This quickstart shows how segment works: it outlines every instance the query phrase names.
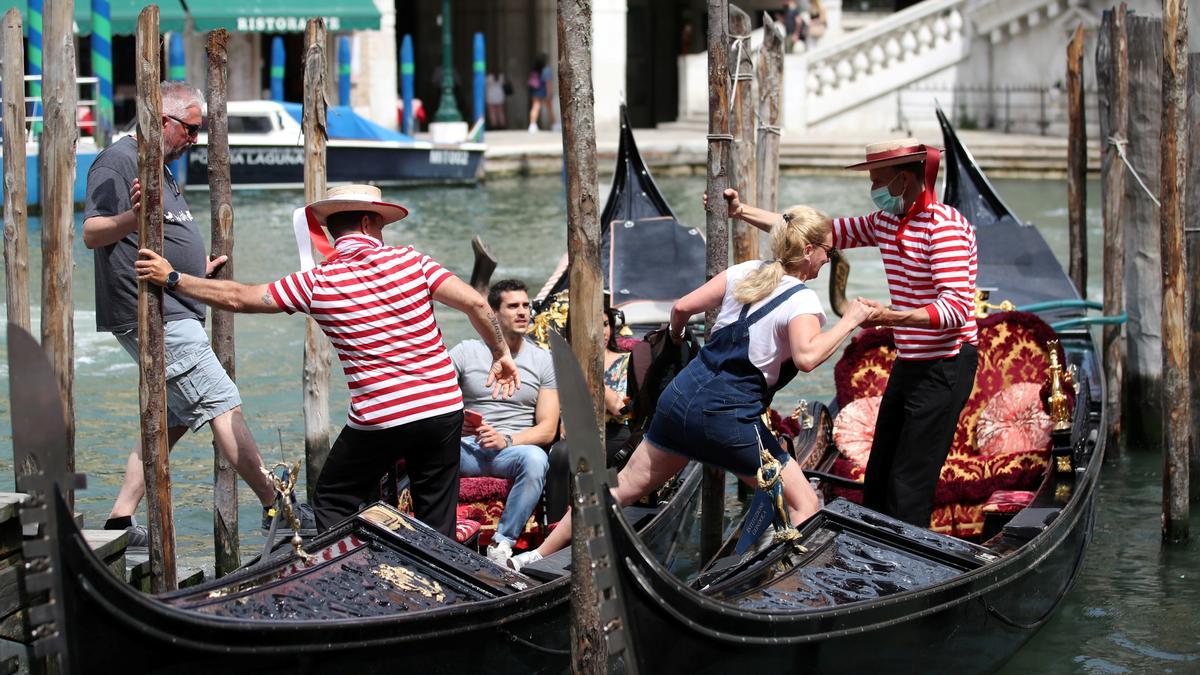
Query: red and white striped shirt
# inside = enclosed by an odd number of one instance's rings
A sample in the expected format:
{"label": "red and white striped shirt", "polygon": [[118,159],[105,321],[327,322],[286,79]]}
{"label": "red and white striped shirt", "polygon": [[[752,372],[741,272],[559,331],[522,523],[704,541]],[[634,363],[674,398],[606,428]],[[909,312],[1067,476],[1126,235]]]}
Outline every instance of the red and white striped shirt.
{"label": "red and white striped shirt", "polygon": [[894,335],[900,357],[908,359],[928,359],[948,357],[957,354],[962,343],[977,344],[977,330],[974,316],[977,266],[977,251],[974,228],[956,209],[936,201],[932,201],[902,224],[902,218],[883,211],[877,211],[865,217],[838,218],[833,220],[833,245],[838,248],[877,246],[880,250],[893,306],[897,310],[925,309],[932,322],[932,328],[894,327]]}
{"label": "red and white striped shirt", "polygon": [[329,338],[343,366],[351,396],[348,426],[364,430],[384,429],[462,409],[463,405],[457,376],[435,318],[431,299],[436,288],[452,274],[411,247],[389,247],[366,235],[346,235],[335,240],[338,256],[307,271],[297,272],[271,284],[268,289],[279,307],[290,313],[299,311],[310,315]]}

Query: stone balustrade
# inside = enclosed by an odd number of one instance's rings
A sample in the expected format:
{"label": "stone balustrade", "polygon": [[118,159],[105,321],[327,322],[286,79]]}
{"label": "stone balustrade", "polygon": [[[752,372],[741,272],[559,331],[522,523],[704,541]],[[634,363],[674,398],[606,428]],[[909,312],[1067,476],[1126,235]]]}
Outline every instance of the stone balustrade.
{"label": "stone balustrade", "polygon": [[803,82],[807,109],[806,127],[949,67],[965,59],[969,52],[969,42],[964,14],[966,0],[926,0],[877,22],[838,41],[822,45],[803,55],[803,79],[798,78],[799,73],[789,73],[788,82]]}

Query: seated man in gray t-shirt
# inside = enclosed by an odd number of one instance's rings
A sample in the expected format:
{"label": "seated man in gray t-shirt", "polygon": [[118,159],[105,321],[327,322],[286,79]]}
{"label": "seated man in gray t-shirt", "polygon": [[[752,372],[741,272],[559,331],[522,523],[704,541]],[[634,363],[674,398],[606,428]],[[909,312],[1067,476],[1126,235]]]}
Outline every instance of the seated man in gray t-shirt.
{"label": "seated man in gray t-shirt", "polygon": [[468,413],[461,440],[460,476],[488,476],[506,478],[514,481],[487,557],[504,565],[540,498],[548,471],[547,446],[554,440],[559,420],[559,402],[555,377],[550,354],[524,338],[530,315],[530,304],[525,284],[515,280],[502,280],[490,286],[488,298],[520,374],[520,387],[509,399],[493,399],[491,387],[484,386],[494,359],[490,350],[479,340],[464,341],[449,351],[456,370],[465,408],[483,417],[480,424],[472,426]]}

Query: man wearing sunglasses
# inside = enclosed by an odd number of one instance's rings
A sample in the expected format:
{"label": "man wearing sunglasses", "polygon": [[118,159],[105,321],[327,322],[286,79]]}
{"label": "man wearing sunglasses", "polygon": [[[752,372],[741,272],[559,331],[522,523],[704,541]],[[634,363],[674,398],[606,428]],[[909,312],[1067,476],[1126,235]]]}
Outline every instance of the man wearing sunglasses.
{"label": "man wearing sunglasses", "polygon": [[[264,520],[273,515],[276,493],[242,413],[239,392],[214,355],[204,329],[205,305],[176,292],[169,283],[163,298],[168,416],[168,442],[172,448],[189,428],[194,431],[209,423],[219,450],[253,490],[264,507]],[[86,246],[94,250],[97,330],[111,333],[136,362],[138,358],[137,312],[138,290],[134,264],[138,257],[138,213],[142,201],[138,177],[138,142],[133,136],[120,138],[98,155],[88,174],[83,239]],[[225,262],[225,256],[209,261],[203,240],[188,205],[168,168],[164,165],[163,208],[163,253],[176,270],[197,276],[207,276]],[[193,144],[204,120],[206,106],[202,93],[183,81],[162,82],[162,147],[165,163],[181,158]],[[135,444],[128,461],[123,482],[105,529],[127,529],[131,546],[147,545],[145,529],[131,521],[145,491],[139,443]],[[302,528],[315,528],[310,510],[302,508]]]}

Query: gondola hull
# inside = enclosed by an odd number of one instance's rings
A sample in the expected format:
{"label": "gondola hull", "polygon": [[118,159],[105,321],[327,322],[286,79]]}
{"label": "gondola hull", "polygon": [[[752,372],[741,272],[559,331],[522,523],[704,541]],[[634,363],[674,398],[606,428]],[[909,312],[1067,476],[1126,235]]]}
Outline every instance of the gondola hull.
{"label": "gondola hull", "polygon": [[[625,629],[637,638],[636,657],[640,673],[677,672],[684,665],[698,673],[725,673],[748,668],[771,672],[841,673],[846,672],[900,673],[923,672],[983,673],[996,671],[1050,618],[1077,575],[1089,540],[1095,505],[1094,493],[1069,514],[1063,514],[1053,527],[1020,552],[975,574],[891,601],[865,602],[833,610],[807,612],[782,604],[775,613],[744,612],[711,599],[675,579],[644,557],[644,547],[636,545],[620,518],[612,517],[616,555],[625,562],[620,568],[620,589],[628,624]],[[828,514],[822,513],[808,527],[818,527]]]}
{"label": "gondola hull", "polygon": [[[64,585],[59,601],[66,610],[64,630],[71,672],[85,673],[119,654],[140,673],[276,672],[351,672],[358,673],[431,672],[527,673],[562,672],[569,666],[569,576],[531,569],[528,577],[499,567],[380,503],[319,537],[306,548],[318,554],[315,563],[305,566],[288,553],[257,570],[245,569],[195,588],[149,597],[121,582],[97,559],[63,509],[59,509],[60,551]],[[644,528],[650,547],[672,549],[671,539],[681,527],[699,483],[699,471],[688,471],[674,500],[663,505]]]}

